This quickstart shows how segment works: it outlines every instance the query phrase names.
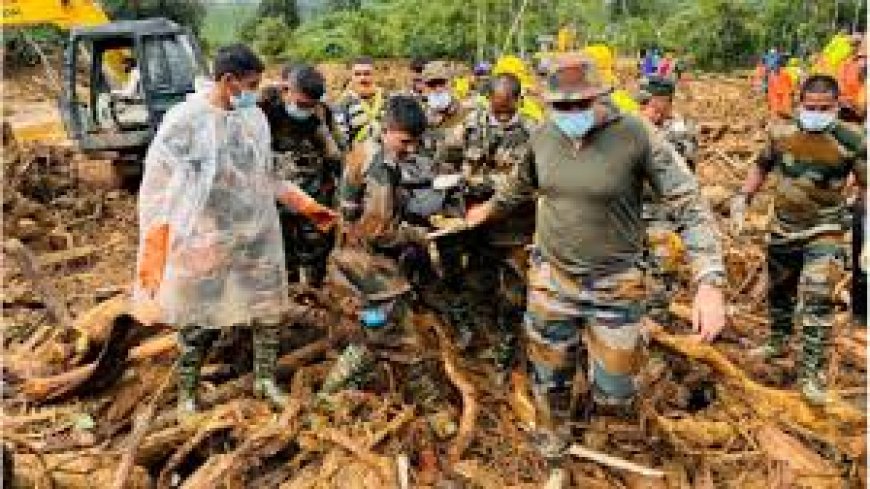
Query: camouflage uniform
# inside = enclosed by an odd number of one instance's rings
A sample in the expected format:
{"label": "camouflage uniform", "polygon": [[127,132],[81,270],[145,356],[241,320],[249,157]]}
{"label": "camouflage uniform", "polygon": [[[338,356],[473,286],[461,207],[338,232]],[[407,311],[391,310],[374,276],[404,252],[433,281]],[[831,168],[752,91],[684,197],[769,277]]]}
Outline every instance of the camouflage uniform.
{"label": "camouflage uniform", "polygon": [[[296,120],[289,115],[277,94],[273,94],[261,107],[266,115],[272,135],[272,147],[275,160],[275,168],[279,178],[293,182],[319,203],[329,207],[334,207],[336,183],[340,174],[341,156],[338,147],[329,130],[329,122],[314,116],[304,120]],[[318,286],[324,277],[327,258],[334,242],[334,235],[321,233],[310,220],[302,218],[284,206],[278,206],[284,244],[288,275],[303,283]]]}
{"label": "camouflage uniform", "polygon": [[769,131],[769,141],[755,163],[766,173],[773,173],[776,178],[774,193],[775,216],[767,252],[770,282],[768,295],[772,328],[770,346],[779,351],[792,333],[799,288],[802,293],[802,357],[798,373],[802,383],[823,384],[823,372],[827,359],[826,349],[830,340],[835,308],[834,286],[843,276],[848,256],[846,233],[848,226],[848,210],[843,190],[849,173],[854,173],[862,189],[866,181],[866,139],[860,130],[839,122],[823,133],[803,132],[793,121],[773,124]]}
{"label": "camouflage uniform", "polygon": [[[328,279],[330,284],[356,300],[367,343],[382,346],[393,346],[402,341],[407,327],[406,323],[411,285],[403,270],[403,265],[423,255],[420,244],[425,241],[425,230],[405,223],[404,214],[405,200],[399,189],[402,177],[400,165],[387,159],[379,142],[365,141],[354,148],[346,157],[345,168],[339,189],[339,205],[342,221],[338,247],[333,252],[330,258]],[[362,379],[370,369],[373,359],[372,353],[360,343],[349,345],[338,361],[338,366],[328,375],[323,392],[333,392]]]}
{"label": "camouflage uniform", "polygon": [[[496,361],[501,368],[508,368],[513,362],[517,327],[521,323],[525,300],[525,279],[526,247],[530,244],[534,228],[534,205],[527,202],[509,222],[498,222],[468,233],[463,238],[464,249],[469,258],[466,280],[469,286],[474,285],[479,296],[491,302],[492,290],[497,291],[495,324],[499,338],[496,350]],[[479,204],[490,198],[499,184],[503,183],[527,150],[527,145],[534,123],[518,114],[505,125],[494,119],[487,107],[477,107],[455,130],[447,144],[462,148],[462,174],[468,176],[468,184],[464,192],[467,205]]]}
{"label": "camouflage uniform", "polygon": [[349,90],[343,95],[336,107],[335,118],[341,146],[348,150],[356,143],[372,138],[377,139],[381,130],[380,126],[387,95],[379,88],[374,95],[368,100],[363,99],[359,94]]}
{"label": "camouflage uniform", "polygon": [[[669,306],[677,287],[679,256],[681,248],[681,243],[675,233],[679,231],[674,222],[673,216],[669,216],[664,205],[656,201],[652,190],[647,187],[644,191],[643,218],[647,225],[647,243],[645,264],[648,268],[649,287],[648,314],[657,321],[666,322],[670,319]],[[659,132],[663,140],[672,145],[693,172],[698,145],[696,125],[676,113],[651,129]],[[645,105],[653,95],[673,97],[676,87],[674,80],[667,78],[651,77],[642,81],[638,100]]]}
{"label": "camouflage uniform", "polygon": [[650,182],[682,226],[682,237],[693,265],[695,281],[725,274],[718,242],[711,232],[713,218],[700,196],[696,180],[670,145],[665,144],[640,119],[612,112],[608,119],[580,149],[551,123],[546,123],[531,136],[531,150],[492,201],[496,213],[503,214],[523,201],[537,195],[535,244],[529,269],[529,287],[525,328],[534,392],[541,415],[540,425],[564,429],[580,384],[576,382],[581,356],[580,340],[584,338],[593,398],[600,405],[625,405],[631,401],[635,392],[635,376],[640,367],[640,322],[644,305],[643,273],[639,266],[642,256],[644,225],[641,216],[641,191],[645,182]]}
{"label": "camouflage uniform", "polygon": [[[644,194],[643,217],[647,225],[647,258],[645,262],[649,272],[649,285],[648,312],[656,320],[665,322],[670,319],[669,307],[678,286],[678,272],[681,244],[677,235],[679,230],[672,216],[668,215],[666,206],[656,200],[651,189],[646,188]],[[671,144],[690,170],[694,170],[698,146],[696,125],[678,115],[664,121],[662,125],[652,129],[660,133],[665,143]]]}

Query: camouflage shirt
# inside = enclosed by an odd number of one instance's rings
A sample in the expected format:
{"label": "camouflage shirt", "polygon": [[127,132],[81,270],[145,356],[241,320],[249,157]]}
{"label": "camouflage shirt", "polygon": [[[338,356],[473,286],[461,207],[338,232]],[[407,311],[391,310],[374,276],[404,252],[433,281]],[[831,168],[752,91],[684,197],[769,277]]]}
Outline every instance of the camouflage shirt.
{"label": "camouflage shirt", "polygon": [[266,116],[272,136],[272,148],[275,160],[275,168],[278,178],[291,181],[299,186],[307,193],[326,205],[333,205],[332,197],[340,173],[341,155],[337,145],[328,128],[328,124],[315,115],[303,120],[296,120],[288,114],[282,101],[273,94],[259,104]]}
{"label": "camouflage shirt", "polygon": [[787,238],[809,237],[820,233],[846,230],[847,210],[844,188],[849,175],[854,174],[857,181],[864,188],[866,184],[866,138],[860,129],[838,121],[828,130],[821,133],[811,133],[803,131],[793,121],[774,123],[769,129],[768,142],[758,157],[756,164],[765,172],[775,175],[774,192],[775,216],[773,226],[774,234]]}
{"label": "camouflage shirt", "polygon": [[698,132],[697,127],[693,122],[675,114],[674,116],[664,121],[660,129],[665,139],[673,145],[677,151],[686,161],[690,168],[694,170],[698,147]]}
{"label": "camouflage shirt", "polygon": [[336,107],[335,117],[341,141],[342,147],[349,149],[353,144],[365,140],[378,137],[380,133],[380,126],[383,116],[386,99],[386,95],[382,90],[378,90],[369,100],[365,100],[353,91],[347,91],[342,97]]}
{"label": "camouflage shirt", "polygon": [[[462,173],[468,177],[468,187],[466,199],[471,203],[480,202],[490,198],[498,186],[503,185],[510,173],[519,163],[528,150],[529,138],[536,123],[519,114],[506,124],[502,124],[493,117],[488,108],[479,106],[467,115],[462,123],[455,128],[446,141],[446,145],[460,148],[462,152]],[[523,244],[530,242],[534,229],[534,208],[532,202],[528,202],[515,212],[515,218],[488,226],[490,241],[494,243]]]}
{"label": "camouflage shirt", "polygon": [[645,232],[641,214],[643,185],[648,182],[676,217],[696,278],[712,273],[724,273],[720,246],[713,217],[701,197],[697,181],[670,144],[666,144],[645,122],[635,117],[611,111],[604,125],[594,128],[582,146],[569,139],[550,122],[545,122],[531,137],[531,148],[492,201],[498,214],[505,213],[527,199],[537,196],[535,241],[544,257],[564,271],[575,274],[622,269],[637,265],[641,261]]}

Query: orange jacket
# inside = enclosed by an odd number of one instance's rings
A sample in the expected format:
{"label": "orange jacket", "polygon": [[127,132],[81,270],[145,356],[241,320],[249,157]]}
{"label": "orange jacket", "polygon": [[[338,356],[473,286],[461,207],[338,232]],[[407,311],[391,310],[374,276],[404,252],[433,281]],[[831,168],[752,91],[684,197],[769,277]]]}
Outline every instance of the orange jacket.
{"label": "orange jacket", "polygon": [[856,59],[852,58],[844,63],[840,68],[837,79],[839,85],[842,98],[856,108],[863,109],[863,104],[866,103],[865,88],[865,83],[861,76],[861,70]]}
{"label": "orange jacket", "polygon": [[768,99],[768,108],[772,114],[786,116],[790,116],[792,111],[794,88],[794,84],[788,73],[785,70],[781,69],[776,72],[770,74],[768,78],[768,89],[767,93]]}

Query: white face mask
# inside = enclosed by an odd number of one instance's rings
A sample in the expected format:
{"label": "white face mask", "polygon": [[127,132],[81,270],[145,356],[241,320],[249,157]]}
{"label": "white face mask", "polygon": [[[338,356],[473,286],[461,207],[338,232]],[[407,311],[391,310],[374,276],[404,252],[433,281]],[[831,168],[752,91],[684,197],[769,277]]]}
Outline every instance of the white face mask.
{"label": "white face mask", "polygon": [[297,120],[302,121],[307,119],[312,116],[314,110],[301,108],[294,102],[287,102],[285,105],[285,109],[290,117]]}
{"label": "white face mask", "polygon": [[834,122],[836,118],[836,113],[829,111],[819,111],[809,110],[801,108],[798,113],[798,119],[801,127],[807,131],[812,132],[822,132],[831,126]]}
{"label": "white face mask", "polygon": [[449,107],[452,100],[451,94],[447,91],[436,91],[438,92],[433,92],[427,95],[427,103],[430,108],[437,111],[445,110]]}

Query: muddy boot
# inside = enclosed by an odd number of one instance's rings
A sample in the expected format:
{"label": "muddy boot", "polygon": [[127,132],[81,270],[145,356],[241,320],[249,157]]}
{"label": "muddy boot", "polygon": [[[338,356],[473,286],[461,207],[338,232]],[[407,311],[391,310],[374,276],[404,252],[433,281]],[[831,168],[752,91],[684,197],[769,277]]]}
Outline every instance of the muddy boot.
{"label": "muddy boot", "polygon": [[474,333],[470,308],[466,301],[460,298],[451,300],[448,304],[447,315],[450,322],[455,331],[456,343],[458,350],[463,351],[469,347],[474,337]]}
{"label": "muddy boot", "polygon": [[337,359],[335,364],[329,372],[319,392],[320,395],[333,394],[344,389],[361,387],[371,372],[374,362],[372,354],[365,345],[349,344]]}
{"label": "muddy boot", "polygon": [[803,348],[801,361],[799,365],[798,383],[801,393],[807,402],[814,405],[823,405],[829,400],[826,388],[825,373],[827,365],[827,343],[831,327],[826,321],[804,322],[802,333]]}
{"label": "muddy boot", "polygon": [[258,397],[267,400],[275,407],[283,407],[289,397],[278,384],[275,377],[279,344],[279,330],[277,324],[267,324],[259,323],[254,325],[253,332],[254,394]]}
{"label": "muddy boot", "polygon": [[563,459],[570,440],[570,428],[568,424],[571,418],[571,390],[550,391],[546,393],[541,386],[534,386],[532,390],[537,414],[537,428],[532,435],[532,442],[544,459],[557,465]]}
{"label": "muddy boot", "polygon": [[197,326],[185,326],[178,331],[178,338],[180,350],[178,362],[178,397],[177,402],[179,414],[188,415],[197,412],[196,395],[200,377],[200,373],[207,349],[217,336],[217,331],[207,329]]}

